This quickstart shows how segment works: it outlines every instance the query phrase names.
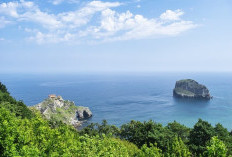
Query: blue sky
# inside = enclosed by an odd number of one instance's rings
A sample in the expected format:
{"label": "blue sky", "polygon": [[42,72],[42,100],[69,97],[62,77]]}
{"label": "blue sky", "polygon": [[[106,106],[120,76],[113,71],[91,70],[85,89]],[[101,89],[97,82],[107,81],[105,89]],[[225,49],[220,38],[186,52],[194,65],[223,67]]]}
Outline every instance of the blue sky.
{"label": "blue sky", "polygon": [[22,0],[16,1],[0,0],[0,73],[51,73],[108,72],[164,72],[168,71],[175,72],[221,72],[232,71],[232,0],[147,0],[109,1],[53,0],[42,1],[36,0],[32,1]]}

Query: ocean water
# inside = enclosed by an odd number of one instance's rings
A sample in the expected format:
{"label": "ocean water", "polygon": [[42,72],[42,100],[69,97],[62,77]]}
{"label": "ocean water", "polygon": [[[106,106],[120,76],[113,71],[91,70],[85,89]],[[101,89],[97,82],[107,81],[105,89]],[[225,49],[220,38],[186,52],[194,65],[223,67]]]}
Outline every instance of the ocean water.
{"label": "ocean water", "polygon": [[[232,129],[232,73],[151,73],[149,74],[78,74],[74,75],[69,74],[57,75],[43,75],[1,74],[0,77],[0,81],[6,85],[12,96],[18,100],[22,100],[29,106],[34,105],[42,101],[50,94],[60,95],[65,99],[73,101],[78,105],[83,106],[88,106],[93,113],[93,117],[87,123],[100,122],[105,119],[111,124],[119,126],[132,120],[137,120],[142,121],[153,120],[164,125],[175,120],[180,123],[185,125],[191,127],[196,123],[199,118],[209,121],[213,126],[217,123],[221,123],[230,130]],[[173,98],[172,93],[176,80],[184,79],[187,78],[191,78],[207,86],[214,99],[207,101],[187,100],[177,99]]]}

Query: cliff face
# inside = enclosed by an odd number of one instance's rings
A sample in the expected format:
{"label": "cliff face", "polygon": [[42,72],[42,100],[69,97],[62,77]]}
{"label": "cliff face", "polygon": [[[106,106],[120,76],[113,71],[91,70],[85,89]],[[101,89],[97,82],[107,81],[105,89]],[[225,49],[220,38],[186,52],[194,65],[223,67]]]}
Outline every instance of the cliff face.
{"label": "cliff face", "polygon": [[177,81],[175,87],[173,91],[173,96],[183,98],[188,98],[205,99],[211,99],[211,97],[209,91],[206,87],[207,86],[202,85],[195,81],[190,79],[187,79],[183,80]]}
{"label": "cliff face", "polygon": [[61,96],[57,97],[50,97],[46,99],[40,103],[34,106],[34,108],[40,111],[42,115],[43,115],[48,119],[54,118],[56,120],[61,121],[67,124],[72,125],[75,127],[76,127],[80,126],[82,122],[81,120],[89,118],[92,116],[92,113],[88,107],[78,106],[75,105],[75,103],[68,100],[63,100]]}

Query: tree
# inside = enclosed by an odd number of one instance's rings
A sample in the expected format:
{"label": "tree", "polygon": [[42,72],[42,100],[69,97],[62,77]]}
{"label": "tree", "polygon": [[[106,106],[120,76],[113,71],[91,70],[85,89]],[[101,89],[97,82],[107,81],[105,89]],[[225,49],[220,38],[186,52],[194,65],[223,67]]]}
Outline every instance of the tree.
{"label": "tree", "polygon": [[117,126],[112,125],[108,125],[107,121],[105,120],[103,120],[101,124],[96,123],[92,123],[87,126],[80,131],[80,134],[83,135],[88,134],[86,135],[93,136],[97,136],[97,135],[101,137],[102,137],[103,134],[107,136],[116,137],[118,137],[119,133],[119,128],[115,127]]}
{"label": "tree", "polygon": [[179,123],[175,121],[171,123],[167,123],[169,124],[165,127],[168,129],[172,132],[177,136],[181,138],[184,143],[187,144],[189,140],[189,138],[190,128],[186,127],[187,126],[182,125]]}
{"label": "tree", "polygon": [[216,124],[214,129],[215,133],[215,134],[219,139],[223,141],[227,141],[229,138],[229,133],[227,129],[223,127],[219,122],[218,124]]}
{"label": "tree", "polygon": [[9,93],[5,85],[0,82],[0,91],[3,93],[8,93],[9,95]]}
{"label": "tree", "polygon": [[8,110],[4,108],[0,108],[0,156],[16,156],[18,155],[17,150],[17,144],[15,143],[15,139],[17,136],[17,132],[16,132],[18,120],[13,116],[12,115]]}
{"label": "tree", "polygon": [[217,136],[214,136],[210,141],[207,147],[207,152],[206,150],[205,155],[207,155],[209,157],[226,157],[227,151],[227,149],[224,143],[222,142],[224,141],[219,140]]}
{"label": "tree", "polygon": [[33,116],[33,114],[29,108],[21,101],[17,101],[11,96],[10,95],[8,91],[7,90],[6,86],[4,85],[0,82],[0,107],[3,107],[8,109],[12,112],[15,113],[16,116],[24,118],[32,118]]}
{"label": "tree", "polygon": [[214,129],[211,124],[210,124],[206,121],[199,119],[197,123],[195,124],[193,129],[190,132],[190,140],[189,142],[190,148],[192,151],[192,152],[197,154],[198,156],[203,153],[206,149],[206,143],[213,137],[214,133]]}
{"label": "tree", "polygon": [[149,148],[150,143],[156,143],[159,148],[164,151],[168,150],[167,149],[168,144],[171,139],[174,138],[174,134],[169,130],[163,127],[162,124],[153,122],[153,121],[143,122],[135,121],[132,120],[131,122],[126,124],[122,125],[120,132],[120,136],[121,138],[129,141],[135,144],[139,147],[142,147],[145,143]]}
{"label": "tree", "polygon": [[121,138],[129,141],[135,144],[139,147],[141,147],[144,143],[145,145],[146,139],[145,130],[143,129],[144,127],[142,126],[144,126],[142,122],[132,120],[131,122],[127,124],[123,124],[121,127],[120,136]]}
{"label": "tree", "polygon": [[141,157],[163,157],[164,155],[162,154],[162,150],[157,147],[157,144],[150,144],[150,147],[149,147],[145,144],[141,147],[141,151],[138,156]]}
{"label": "tree", "polygon": [[167,153],[166,153],[167,155],[165,156],[176,157],[190,157],[191,155],[191,154],[188,148],[181,139],[182,138],[180,138],[176,136],[173,141],[170,142]]}
{"label": "tree", "polygon": [[105,120],[103,120],[101,125],[97,124],[97,127],[98,133],[101,137],[103,133],[104,135],[108,136],[117,136],[119,134],[119,130],[116,126],[112,125],[108,125],[107,121]]}

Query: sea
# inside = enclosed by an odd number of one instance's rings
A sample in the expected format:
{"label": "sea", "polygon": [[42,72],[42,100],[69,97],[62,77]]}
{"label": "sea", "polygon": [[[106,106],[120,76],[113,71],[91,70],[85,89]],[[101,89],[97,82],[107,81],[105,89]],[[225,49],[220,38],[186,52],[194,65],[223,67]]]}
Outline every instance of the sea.
{"label": "sea", "polygon": [[[152,120],[165,126],[171,122],[176,121],[189,127],[193,127],[198,120],[200,118],[209,122],[213,125],[220,123],[230,131],[232,128],[232,73],[158,73],[131,73],[115,74],[111,73],[77,74],[0,74],[0,82],[4,83],[7,87],[12,96],[18,100],[23,100],[24,103],[29,106],[35,105],[47,98],[49,94],[61,95],[66,100],[74,101],[77,106],[88,106],[94,115],[84,125],[92,123],[100,123],[105,119],[108,123],[119,127],[123,124],[130,122],[132,120],[145,121]],[[202,84],[206,85],[214,99],[207,101],[184,99],[177,99],[173,97],[173,90],[176,81],[182,79],[193,79]]]}

